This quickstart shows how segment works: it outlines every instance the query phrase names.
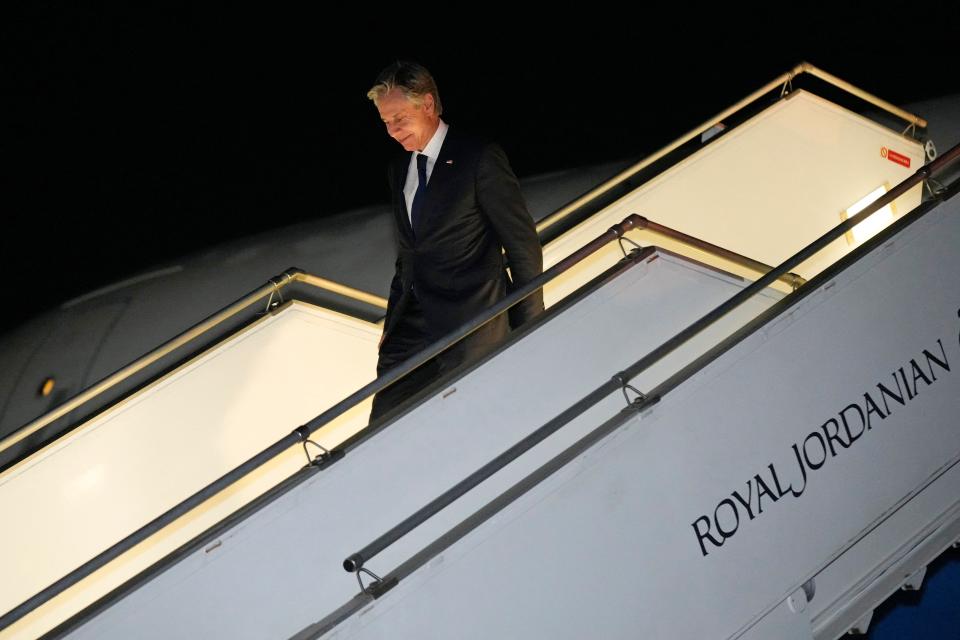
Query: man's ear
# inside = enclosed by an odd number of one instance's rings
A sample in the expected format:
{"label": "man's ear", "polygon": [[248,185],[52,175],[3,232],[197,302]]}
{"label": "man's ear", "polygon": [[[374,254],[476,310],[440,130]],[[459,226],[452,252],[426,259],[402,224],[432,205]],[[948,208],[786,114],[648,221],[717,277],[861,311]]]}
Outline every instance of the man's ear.
{"label": "man's ear", "polygon": [[428,93],[429,94],[424,95],[422,100],[422,104],[424,111],[431,115],[435,113],[435,103],[433,95]]}

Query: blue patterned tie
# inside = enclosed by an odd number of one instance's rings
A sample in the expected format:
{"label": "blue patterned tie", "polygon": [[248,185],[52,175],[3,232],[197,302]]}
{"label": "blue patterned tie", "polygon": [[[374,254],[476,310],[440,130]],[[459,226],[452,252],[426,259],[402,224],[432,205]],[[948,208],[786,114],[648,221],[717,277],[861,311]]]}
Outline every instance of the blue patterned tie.
{"label": "blue patterned tie", "polygon": [[422,207],[423,195],[425,191],[427,183],[426,167],[428,157],[423,154],[418,154],[416,158],[418,174],[418,184],[411,206],[411,227],[415,226],[415,222],[418,217],[420,208]]}

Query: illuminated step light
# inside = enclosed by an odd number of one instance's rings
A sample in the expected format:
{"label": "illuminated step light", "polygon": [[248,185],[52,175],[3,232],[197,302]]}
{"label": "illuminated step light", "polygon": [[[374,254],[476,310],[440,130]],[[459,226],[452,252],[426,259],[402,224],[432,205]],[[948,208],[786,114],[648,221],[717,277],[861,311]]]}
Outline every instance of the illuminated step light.
{"label": "illuminated step light", "polygon": [[[894,218],[892,203],[886,205],[848,231],[845,235],[849,244],[854,245],[863,243],[890,224]],[[881,185],[849,207],[840,214],[842,221],[854,216],[888,191],[887,185]]]}

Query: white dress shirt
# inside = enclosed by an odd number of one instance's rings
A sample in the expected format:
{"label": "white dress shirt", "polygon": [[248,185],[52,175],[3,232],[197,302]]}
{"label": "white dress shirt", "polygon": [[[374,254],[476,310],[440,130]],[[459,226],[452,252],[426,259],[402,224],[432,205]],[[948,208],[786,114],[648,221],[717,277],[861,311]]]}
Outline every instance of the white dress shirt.
{"label": "white dress shirt", "polygon": [[413,199],[419,183],[416,156],[421,153],[427,156],[426,173],[428,183],[448,129],[448,125],[440,119],[438,128],[422,152],[412,152],[403,191],[408,215],[410,219]]}

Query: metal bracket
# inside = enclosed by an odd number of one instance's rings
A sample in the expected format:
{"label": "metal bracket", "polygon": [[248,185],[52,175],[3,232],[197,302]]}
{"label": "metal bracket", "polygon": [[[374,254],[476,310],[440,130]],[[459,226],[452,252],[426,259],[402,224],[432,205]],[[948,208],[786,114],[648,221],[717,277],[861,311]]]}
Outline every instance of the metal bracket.
{"label": "metal bracket", "polygon": [[[373,597],[375,600],[397,585],[399,581],[397,577],[394,577],[389,580],[385,581],[374,573],[360,566],[356,572],[357,580],[362,592]],[[368,585],[364,586],[360,574],[365,573],[374,580]]]}
{"label": "metal bracket", "polygon": [[[286,272],[278,277],[270,278],[269,283],[273,285],[273,289],[268,299],[263,313],[266,314],[280,305],[284,302],[280,286],[281,282],[292,280],[292,275],[288,272]],[[274,302],[274,296],[278,297],[278,301]]]}
{"label": "metal bracket", "polygon": [[947,191],[946,187],[941,182],[929,176],[924,182],[925,185],[931,198],[939,198]]}
{"label": "metal bracket", "polygon": [[[321,469],[325,468],[334,462],[344,457],[345,453],[341,450],[330,450],[312,440],[308,439],[302,442],[305,454],[307,458],[307,466],[315,466]],[[307,444],[311,444],[323,451],[311,459],[307,448]]]}
{"label": "metal bracket", "polygon": [[872,609],[867,612],[850,627],[847,634],[854,635],[863,635],[867,633],[874,611]]}
{"label": "metal bracket", "polygon": [[[265,314],[269,313],[278,306],[283,303],[283,299],[282,294],[277,283],[273,281],[274,290],[270,294],[263,312]],[[274,296],[278,297],[278,301],[274,301]]]}
{"label": "metal bracket", "polygon": [[[304,424],[293,431],[298,437],[302,443],[307,460],[307,466],[315,466],[321,469],[325,468],[345,456],[345,451],[337,449],[331,451],[309,438],[310,431]],[[323,452],[311,458],[306,444],[312,444]]]}
{"label": "metal bracket", "polygon": [[783,85],[781,89],[780,98],[782,98],[786,95],[793,92],[792,81],[794,74],[791,73],[787,78]]}
{"label": "metal bracket", "polygon": [[905,591],[918,591],[922,586],[927,567],[923,566],[907,576],[904,582],[901,586],[901,589]]}
{"label": "metal bracket", "polygon": [[618,243],[622,253],[625,258],[629,257],[628,253],[624,246],[623,242],[625,241],[629,243],[635,247],[630,253],[636,253],[643,249],[643,247],[631,239],[624,235],[618,237]]}
{"label": "metal bracket", "polygon": [[[626,376],[625,372],[621,371],[613,376],[613,380],[619,383],[628,408],[631,407],[637,407],[647,400],[647,396],[645,394],[629,384],[629,380]],[[637,395],[632,401],[627,392],[629,390],[633,392]]]}
{"label": "metal bracket", "polygon": [[790,271],[787,275],[790,280],[790,286],[794,292],[798,290],[802,285],[806,283],[806,279],[799,275]]}

